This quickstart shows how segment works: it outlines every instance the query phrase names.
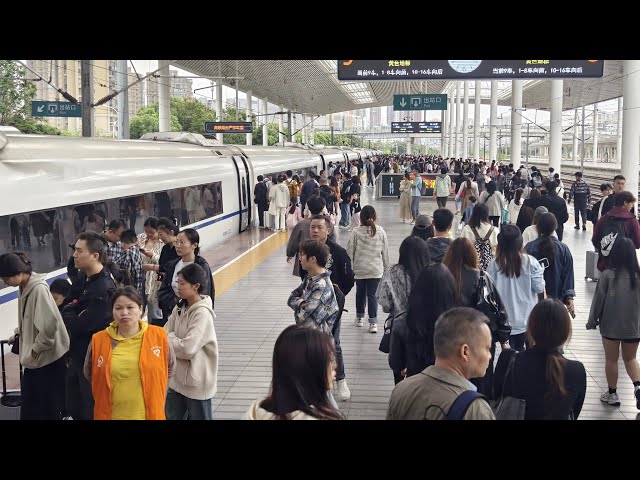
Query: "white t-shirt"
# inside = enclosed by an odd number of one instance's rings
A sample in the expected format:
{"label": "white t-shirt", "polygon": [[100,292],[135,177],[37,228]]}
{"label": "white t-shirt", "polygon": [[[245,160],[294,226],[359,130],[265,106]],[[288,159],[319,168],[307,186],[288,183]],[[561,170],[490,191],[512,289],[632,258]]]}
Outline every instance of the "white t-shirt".
{"label": "white t-shirt", "polygon": [[178,275],[181,270],[186,266],[195,262],[192,261],[188,262],[184,262],[181,258],[176,265],[176,266],[172,280],[172,288],[176,296],[178,296]]}

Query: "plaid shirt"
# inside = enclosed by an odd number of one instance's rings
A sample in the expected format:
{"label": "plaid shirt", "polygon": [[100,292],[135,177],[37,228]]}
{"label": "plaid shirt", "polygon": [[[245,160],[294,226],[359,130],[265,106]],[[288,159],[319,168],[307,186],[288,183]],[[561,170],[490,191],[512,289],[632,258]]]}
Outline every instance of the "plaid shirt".
{"label": "plaid shirt", "polygon": [[590,202],[590,188],[587,182],[581,179],[574,182],[569,193],[568,200],[571,201],[575,196],[577,201],[578,199],[582,200],[586,197],[587,206]]}
{"label": "plaid shirt", "polygon": [[137,245],[134,245],[125,250],[121,248],[123,255],[117,263],[121,268],[129,271],[132,277],[133,285],[144,299],[145,289],[145,273],[143,269],[143,260],[142,255],[139,251]]}
{"label": "plaid shirt", "polygon": [[120,242],[114,243],[107,241],[107,253],[109,260],[113,262],[118,263],[121,257],[125,254],[125,250],[121,246]]}

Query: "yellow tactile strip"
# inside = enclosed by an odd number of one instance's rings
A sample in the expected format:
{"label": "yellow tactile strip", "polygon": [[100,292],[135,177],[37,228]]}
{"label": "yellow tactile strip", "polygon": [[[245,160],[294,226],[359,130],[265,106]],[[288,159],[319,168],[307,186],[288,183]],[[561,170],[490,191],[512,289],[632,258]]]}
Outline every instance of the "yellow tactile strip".
{"label": "yellow tactile strip", "polygon": [[214,275],[216,299],[223,294],[232,286],[260,264],[276,251],[288,242],[288,234],[284,231],[270,237],[256,248],[241,258]]}

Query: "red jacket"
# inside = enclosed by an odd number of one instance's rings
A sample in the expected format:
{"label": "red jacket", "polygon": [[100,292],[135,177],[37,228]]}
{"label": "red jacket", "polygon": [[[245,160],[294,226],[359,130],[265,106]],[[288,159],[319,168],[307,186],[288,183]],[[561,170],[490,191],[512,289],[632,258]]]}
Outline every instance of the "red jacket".
{"label": "red jacket", "polygon": [[[592,239],[592,243],[599,253],[600,247],[600,242],[602,238],[602,233],[603,227],[607,222],[610,216],[624,219],[624,226],[627,237],[633,241],[636,249],[640,248],[640,226],[636,217],[622,206],[617,206],[613,208],[599,219],[594,228]],[[607,269],[609,264],[609,258],[601,255],[599,257],[597,266],[598,270],[603,271]]]}

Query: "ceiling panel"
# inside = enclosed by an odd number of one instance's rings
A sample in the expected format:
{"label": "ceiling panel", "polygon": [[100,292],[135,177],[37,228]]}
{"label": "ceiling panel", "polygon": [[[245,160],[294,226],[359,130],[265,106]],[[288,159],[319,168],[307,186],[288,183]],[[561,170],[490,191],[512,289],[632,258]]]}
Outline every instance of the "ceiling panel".
{"label": "ceiling panel", "polygon": [[[339,82],[335,75],[335,61],[317,60],[172,60],[170,64],[203,77],[225,77],[224,85],[235,87],[235,81],[231,77],[241,77],[237,87],[242,91],[251,90],[253,95],[262,98],[268,98],[269,102],[300,113],[325,114],[377,106],[387,106],[392,104],[394,94],[419,93],[441,93],[447,89],[449,81],[397,81]],[[599,79],[565,80],[563,106],[565,110],[622,96],[622,60],[606,60],[604,76]],[[527,108],[550,109],[551,80],[543,80],[525,85],[523,92],[523,105]],[[510,90],[506,89],[499,100],[499,105],[511,105]],[[482,104],[489,104],[489,98],[482,98]],[[471,95],[469,101],[474,102]]]}

